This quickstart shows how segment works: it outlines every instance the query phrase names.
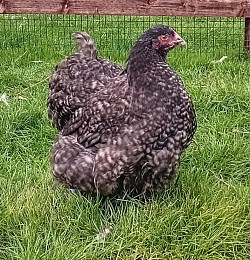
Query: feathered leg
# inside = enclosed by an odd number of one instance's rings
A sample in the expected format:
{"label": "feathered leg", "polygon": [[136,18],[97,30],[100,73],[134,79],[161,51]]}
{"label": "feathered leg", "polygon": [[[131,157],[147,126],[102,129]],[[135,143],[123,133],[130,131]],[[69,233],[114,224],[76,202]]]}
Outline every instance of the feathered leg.
{"label": "feathered leg", "polygon": [[52,149],[51,164],[53,173],[56,179],[60,182],[66,185],[71,188],[75,188],[85,192],[95,192],[94,179],[93,181],[94,155],[89,148],[88,150],[78,143],[76,137],[72,135],[66,136],[59,135],[54,144]]}

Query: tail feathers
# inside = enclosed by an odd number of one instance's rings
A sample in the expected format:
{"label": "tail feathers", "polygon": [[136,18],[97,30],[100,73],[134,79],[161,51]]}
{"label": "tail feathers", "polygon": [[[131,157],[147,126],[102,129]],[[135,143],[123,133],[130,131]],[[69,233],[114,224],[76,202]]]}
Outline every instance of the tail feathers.
{"label": "tail feathers", "polygon": [[87,57],[89,57],[95,59],[97,58],[97,51],[96,46],[94,42],[89,35],[85,32],[75,32],[72,34],[75,40],[76,44],[77,51]]}

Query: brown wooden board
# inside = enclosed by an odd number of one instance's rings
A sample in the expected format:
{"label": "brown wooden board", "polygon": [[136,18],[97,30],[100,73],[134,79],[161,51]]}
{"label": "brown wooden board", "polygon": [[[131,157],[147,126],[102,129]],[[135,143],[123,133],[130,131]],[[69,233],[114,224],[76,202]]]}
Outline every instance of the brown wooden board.
{"label": "brown wooden board", "polygon": [[245,26],[244,41],[244,48],[248,51],[250,51],[250,18],[246,18],[245,21]]}
{"label": "brown wooden board", "polygon": [[197,16],[230,17],[250,17],[250,0],[195,0],[0,0],[0,13],[19,14],[89,14],[122,15],[150,15],[154,16],[158,15],[160,16],[164,15],[169,16]]}

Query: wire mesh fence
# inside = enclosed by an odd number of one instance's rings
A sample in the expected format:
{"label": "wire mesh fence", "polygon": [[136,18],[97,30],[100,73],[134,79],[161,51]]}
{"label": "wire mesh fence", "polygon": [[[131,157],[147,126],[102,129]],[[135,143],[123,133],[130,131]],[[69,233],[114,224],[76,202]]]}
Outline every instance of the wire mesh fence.
{"label": "wire mesh fence", "polygon": [[238,54],[243,52],[244,30],[244,19],[240,18],[218,18],[196,17],[146,17],[124,16],[110,16],[50,15],[2,15],[0,18],[0,28],[1,34],[0,51],[9,50],[29,50],[34,49],[38,50],[41,56],[43,52],[52,50],[64,54],[66,54],[74,48],[74,43],[71,36],[72,32],[79,31],[86,31],[95,39],[100,54],[106,57],[113,57],[119,59],[125,58],[132,44],[141,33],[149,27],[153,25],[162,23],[173,27],[188,43],[186,47],[176,50],[188,53],[208,53],[209,55],[222,54]]}

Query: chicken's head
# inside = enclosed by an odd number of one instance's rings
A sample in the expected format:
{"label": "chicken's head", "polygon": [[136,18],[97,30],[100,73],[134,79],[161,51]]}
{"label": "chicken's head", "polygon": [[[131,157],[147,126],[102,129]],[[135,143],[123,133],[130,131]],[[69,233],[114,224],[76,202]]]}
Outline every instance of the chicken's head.
{"label": "chicken's head", "polygon": [[185,45],[186,43],[171,27],[163,25],[157,25],[144,32],[136,42],[131,51],[127,61],[127,66],[125,70],[129,75],[133,75],[133,79],[136,79],[141,71],[140,67],[147,67],[146,69],[156,65],[152,64],[166,59],[167,53],[174,48],[179,45]]}
{"label": "chicken's head", "polygon": [[164,25],[158,25],[149,29],[142,35],[141,39],[143,40],[150,41],[151,47],[156,50],[163,51],[168,51],[174,48],[179,45],[185,45],[186,43],[172,28]]}

